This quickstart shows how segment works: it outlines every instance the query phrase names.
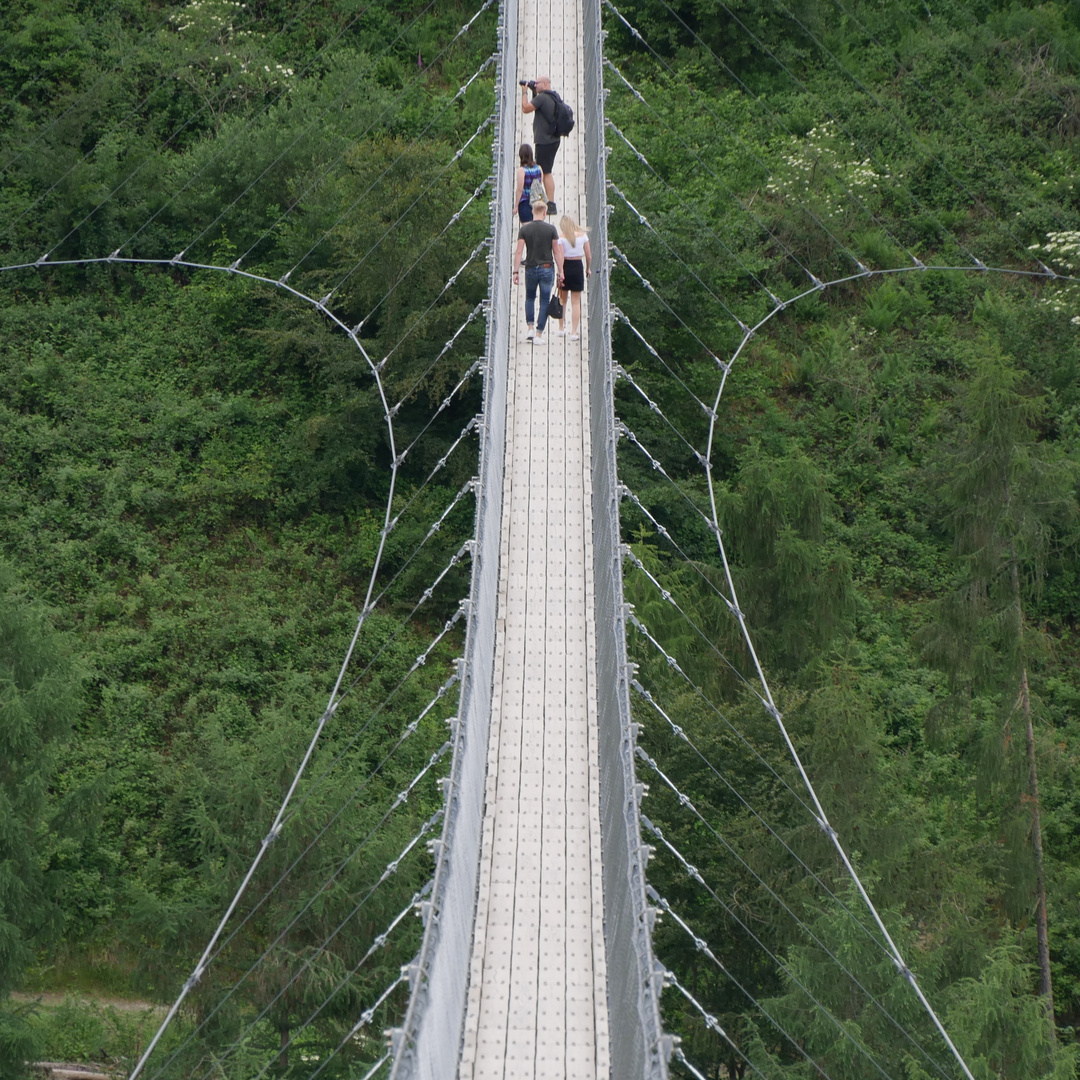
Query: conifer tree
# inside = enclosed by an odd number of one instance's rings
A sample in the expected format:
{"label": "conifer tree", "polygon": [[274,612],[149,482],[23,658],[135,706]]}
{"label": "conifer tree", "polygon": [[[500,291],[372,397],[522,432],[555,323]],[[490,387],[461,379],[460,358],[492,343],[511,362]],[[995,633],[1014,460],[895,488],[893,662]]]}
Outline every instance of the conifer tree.
{"label": "conifer tree", "polygon": [[42,848],[51,826],[48,799],[55,749],[68,731],[77,710],[77,678],[44,612],[17,588],[13,574],[0,563],[0,1077],[24,1075],[24,1062],[34,1043],[25,1021],[24,1012],[11,1006],[9,994],[17,988],[35,948],[58,928],[59,910],[54,902],[55,879],[48,869]]}
{"label": "conifer tree", "polygon": [[[948,674],[953,712],[967,710],[977,695],[994,696],[1000,715],[996,729],[982,741],[980,767],[984,787],[1005,782],[1007,804],[1005,825],[1022,820],[1034,871],[1034,899],[1038,949],[1039,988],[1049,1017],[1053,1012],[1037,758],[1030,686],[1031,660],[1040,638],[1029,623],[1028,610],[1044,579],[1047,555],[1073,509],[1074,469],[1056,445],[1039,439],[1040,423],[1047,407],[1044,398],[1026,390],[1022,372],[991,342],[984,339],[976,371],[959,393],[960,424],[955,447],[947,456],[943,489],[957,564],[954,588],[937,604],[936,617],[925,638],[927,657]],[[1018,725],[1023,735],[1023,755],[1017,753],[1013,734]]]}

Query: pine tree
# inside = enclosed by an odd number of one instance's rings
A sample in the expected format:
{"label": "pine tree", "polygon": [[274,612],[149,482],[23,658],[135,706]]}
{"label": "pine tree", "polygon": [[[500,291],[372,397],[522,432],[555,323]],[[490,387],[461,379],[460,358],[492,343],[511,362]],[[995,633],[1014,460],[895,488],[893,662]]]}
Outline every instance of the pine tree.
{"label": "pine tree", "polygon": [[[1039,428],[1046,409],[1045,399],[1026,390],[1022,372],[989,341],[982,342],[984,351],[973,376],[959,393],[960,423],[956,445],[945,463],[943,491],[948,501],[947,522],[952,533],[958,569],[953,591],[938,603],[935,622],[926,636],[927,656],[948,674],[953,711],[967,709],[978,694],[995,696],[1001,710],[997,729],[982,741],[981,770],[983,784],[1006,784],[1009,816],[1026,820],[1024,831],[1033,864],[1040,995],[1050,1018],[1053,1012],[1037,758],[1030,687],[1031,661],[1040,641],[1026,614],[1044,579],[1047,556],[1073,508],[1074,467],[1054,444],[1039,439]],[[1023,758],[1019,758],[1012,738],[1017,719],[1023,730]]]}
{"label": "pine tree", "polygon": [[78,702],[78,679],[45,612],[16,587],[13,574],[0,563],[0,1077],[24,1075],[24,1063],[33,1046],[33,1036],[25,1021],[25,1011],[12,1007],[9,995],[19,984],[36,945],[40,945],[58,929],[60,911],[54,902],[56,880],[43,856],[45,843],[53,823],[48,804],[48,790],[57,746],[66,735],[75,716]]}

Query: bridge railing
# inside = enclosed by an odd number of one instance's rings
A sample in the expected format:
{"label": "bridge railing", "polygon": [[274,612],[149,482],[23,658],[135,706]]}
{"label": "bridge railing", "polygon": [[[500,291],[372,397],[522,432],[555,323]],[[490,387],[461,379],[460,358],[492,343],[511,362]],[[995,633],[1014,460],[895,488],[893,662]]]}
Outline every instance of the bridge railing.
{"label": "bridge railing", "polygon": [[456,1076],[466,1010],[471,948],[481,854],[488,742],[492,701],[504,465],[509,344],[512,328],[510,293],[516,219],[513,204],[516,159],[517,45],[518,24],[516,0],[500,4],[496,92],[500,104],[493,143],[492,247],[489,257],[489,283],[476,532],[461,698],[454,733],[454,758],[447,783],[444,833],[436,849],[436,871],[421,950],[410,971],[411,999],[402,1027],[392,1033],[393,1078],[450,1078]]}
{"label": "bridge railing", "polygon": [[626,612],[622,588],[614,410],[607,223],[608,217],[605,137],[601,0],[583,0],[585,98],[581,104],[586,152],[586,211],[597,274],[589,283],[589,367],[592,455],[594,587],[604,908],[612,1077],[666,1078],[668,1049],[662,1033],[659,1011],[660,980],[652,957],[650,912],[645,890],[645,856],[640,834],[639,811],[634,769],[634,729],[630,709],[630,676],[626,648]]}
{"label": "bridge railing", "polygon": [[[494,191],[484,410],[471,605],[453,763],[448,785],[444,833],[436,854],[436,874],[421,953],[410,970],[412,995],[404,1023],[393,1035],[394,1080],[448,1078],[456,1076],[467,1002],[471,946],[481,852],[488,737],[492,704],[509,349],[514,317],[509,296],[515,228],[513,198],[515,160],[517,0],[504,0],[501,6],[497,83],[500,107],[494,143]],[[585,99],[581,104],[586,152],[586,207],[600,272],[590,284],[589,376],[591,401],[594,572],[604,908],[612,1077],[667,1080],[667,1048],[659,1017],[659,976],[652,957],[650,911],[645,890],[645,868],[634,773],[634,746],[622,587],[607,265],[607,220],[600,0],[584,0]]]}

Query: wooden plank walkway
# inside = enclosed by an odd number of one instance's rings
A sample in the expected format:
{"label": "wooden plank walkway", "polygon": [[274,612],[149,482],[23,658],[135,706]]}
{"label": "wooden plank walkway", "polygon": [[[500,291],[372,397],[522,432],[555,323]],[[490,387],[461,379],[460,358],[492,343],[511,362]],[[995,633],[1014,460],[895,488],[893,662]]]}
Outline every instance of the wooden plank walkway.
{"label": "wooden plank walkway", "polygon": [[[495,670],[480,881],[460,1076],[469,1080],[583,1080],[610,1076],[600,845],[594,627],[593,620],[587,321],[584,302],[580,342],[556,335],[551,321],[539,347],[525,339],[524,274],[512,294],[514,334],[511,341]],[[585,223],[581,0],[519,0],[518,65],[521,79],[549,73],[554,88],[574,107],[578,122],[574,133],[563,141],[553,169],[558,208]],[[518,141],[532,142],[532,115],[519,114]]]}

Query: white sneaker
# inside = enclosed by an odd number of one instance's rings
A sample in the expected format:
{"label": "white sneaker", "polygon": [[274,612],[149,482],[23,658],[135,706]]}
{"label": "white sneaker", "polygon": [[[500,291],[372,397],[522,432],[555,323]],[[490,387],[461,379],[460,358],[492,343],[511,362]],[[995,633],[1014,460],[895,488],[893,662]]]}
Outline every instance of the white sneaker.
{"label": "white sneaker", "polygon": [[527,325],[526,340],[534,339],[535,330],[532,325]]}
{"label": "white sneaker", "polygon": [[557,336],[565,336],[567,333],[567,329],[561,328],[556,331]]}
{"label": "white sneaker", "polygon": [[544,335],[537,333],[533,339],[534,345],[541,345],[544,343],[543,336]]}
{"label": "white sneaker", "polygon": [[573,341],[578,341],[579,339],[579,334],[577,333],[572,333],[570,336],[570,340]]}

